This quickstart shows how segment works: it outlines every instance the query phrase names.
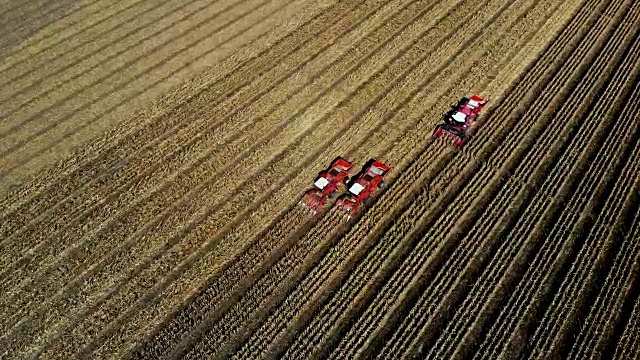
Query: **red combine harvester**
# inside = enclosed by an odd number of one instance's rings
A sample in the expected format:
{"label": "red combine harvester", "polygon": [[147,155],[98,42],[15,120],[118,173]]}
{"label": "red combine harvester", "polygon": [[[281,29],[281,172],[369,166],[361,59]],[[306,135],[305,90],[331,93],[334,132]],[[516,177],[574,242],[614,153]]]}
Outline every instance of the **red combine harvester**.
{"label": "red combine harvester", "polygon": [[384,164],[379,159],[370,159],[359,174],[349,182],[348,193],[341,197],[336,204],[339,210],[346,214],[349,219],[355,215],[361,203],[365,202],[377,188],[383,188],[387,187],[383,180],[391,169],[391,167]]}
{"label": "red combine harvester", "polygon": [[455,137],[454,146],[461,147],[467,142],[469,137],[468,132],[472,122],[476,121],[479,113],[488,102],[489,101],[476,95],[469,97],[463,97],[456,106],[452,106],[452,110],[445,114],[444,119],[445,124],[440,124],[436,126],[433,136],[443,138],[449,136]]}
{"label": "red combine harvester", "polygon": [[301,200],[300,204],[310,209],[315,214],[323,208],[326,202],[327,198],[331,198],[341,183],[346,183],[350,174],[349,171],[355,165],[340,157],[338,157],[333,161],[328,170],[322,171],[314,182],[315,188],[307,191]]}

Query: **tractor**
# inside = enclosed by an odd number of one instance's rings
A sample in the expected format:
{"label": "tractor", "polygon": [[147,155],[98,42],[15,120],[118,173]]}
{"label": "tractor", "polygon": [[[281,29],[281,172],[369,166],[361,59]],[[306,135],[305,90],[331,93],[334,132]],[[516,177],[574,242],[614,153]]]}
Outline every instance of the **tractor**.
{"label": "tractor", "polygon": [[469,138],[469,129],[472,123],[476,121],[480,112],[489,101],[477,95],[469,97],[463,97],[456,105],[452,106],[452,109],[444,115],[444,124],[437,125],[433,134],[434,137],[444,138],[450,136],[455,138],[453,145],[457,147],[461,147],[466,144]]}
{"label": "tractor", "polygon": [[348,183],[348,193],[340,197],[336,203],[337,208],[345,214],[350,219],[355,215],[361,204],[366,202],[377,188],[385,189],[387,184],[383,181],[391,169],[391,167],[384,164],[380,159],[371,159],[366,163],[361,172]]}
{"label": "tractor", "polygon": [[333,161],[328,169],[320,172],[314,183],[315,188],[307,191],[299,203],[312,211],[314,215],[323,209],[328,198],[332,198],[340,185],[346,183],[350,175],[349,171],[353,168],[354,164],[340,157],[338,157]]}

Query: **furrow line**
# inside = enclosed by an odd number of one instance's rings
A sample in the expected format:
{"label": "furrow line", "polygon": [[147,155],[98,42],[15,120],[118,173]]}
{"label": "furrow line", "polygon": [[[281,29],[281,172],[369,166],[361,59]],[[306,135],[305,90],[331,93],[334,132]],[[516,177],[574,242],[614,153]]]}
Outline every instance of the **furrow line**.
{"label": "furrow line", "polygon": [[47,31],[42,31],[44,27],[39,29],[25,42],[13,48],[0,65],[0,75],[13,68],[50,49],[75,35],[81,34],[90,28],[94,24],[87,22],[87,19],[92,19],[99,13],[103,18],[98,17],[97,21],[106,21],[105,18],[110,18],[114,16],[113,9],[123,6],[124,0],[110,1],[90,0],[80,7],[75,9],[70,13],[64,15],[54,22],[46,26]]}
{"label": "furrow line", "polygon": [[[525,251],[523,250],[520,255],[515,259],[519,260],[515,263],[511,265],[514,266],[518,266],[515,268],[521,268],[522,264],[525,260],[521,258],[525,254],[531,254],[531,251]],[[573,171],[575,172],[572,172],[570,178],[575,178],[575,176],[580,176],[581,173],[577,171]],[[534,229],[534,234],[543,231],[540,227],[540,223],[538,223],[538,224],[535,230]],[[513,277],[506,278],[502,281],[503,285],[505,281],[508,281],[505,279],[512,279],[517,275],[513,275]],[[554,200],[551,206],[553,207],[557,203],[558,199],[554,199]],[[525,243],[525,246],[531,247],[530,241],[527,241],[527,243]],[[545,165],[541,163],[541,168],[546,168],[549,164]],[[503,290],[501,286],[497,287],[501,290]],[[494,297],[497,301],[500,297]],[[539,169],[535,171],[539,173],[540,168],[540,166]],[[538,176],[539,179],[542,176]]]}
{"label": "furrow line", "polygon": [[[576,194],[572,199],[579,201],[572,201],[567,204],[568,212],[569,210],[572,218],[577,219],[580,212],[583,205],[578,205],[582,202],[577,199],[588,199],[591,197],[587,195],[593,191],[588,188],[578,187],[576,191],[586,191],[586,193],[582,195]],[[586,121],[586,126],[579,129],[579,133],[576,138],[574,143],[572,143],[571,148],[582,149],[584,148],[584,145],[580,145],[580,140],[582,139],[586,140],[589,138],[589,134],[594,132],[593,130],[589,130],[590,124],[598,124],[598,121],[590,121],[593,115],[594,119],[598,111],[596,113],[592,113]],[[547,262],[554,258],[552,254],[557,251],[552,249],[557,246],[554,242],[549,244],[553,248],[550,250],[544,250],[545,246],[544,245],[542,250],[537,253],[541,254],[546,252],[551,250],[551,254],[546,255],[541,257]],[[584,214],[580,220],[581,226],[586,226]],[[523,307],[526,302],[519,302],[519,308],[523,309]],[[592,178],[589,176],[582,180],[587,182]],[[595,171],[589,171],[588,174],[593,174]],[[540,268],[532,264],[532,268]],[[574,238],[575,242],[575,237],[573,234],[569,236]],[[538,272],[538,276],[542,275],[542,273]],[[504,331],[504,333],[510,333],[510,331]],[[574,152],[570,151],[567,153],[570,154]],[[568,233],[569,228],[565,229]],[[584,203],[587,201],[586,200],[581,201]],[[518,329],[521,329],[525,326],[522,326]],[[562,156],[563,160],[564,160],[565,156]],[[553,237],[557,239],[557,235]],[[535,306],[539,306],[537,302]],[[560,164],[564,163],[561,160]],[[574,161],[569,162],[574,164]],[[570,224],[570,222],[568,223],[565,222],[565,224]],[[537,263],[534,260],[533,264]],[[573,202],[576,205],[572,205]],[[574,229],[573,233],[576,232]],[[599,106],[602,110],[603,108]],[[561,215],[562,218],[564,215]]]}
{"label": "furrow line", "polygon": [[[453,293],[449,299],[453,305],[454,304],[458,303],[464,299],[463,294],[458,291],[457,293]],[[517,159],[522,157],[524,154],[518,155],[518,151],[506,162],[508,166],[508,164],[512,164],[511,167],[518,163]],[[512,220],[516,215],[514,211],[516,209],[509,209],[512,211],[507,212],[503,218],[499,223],[504,223],[505,221],[509,221],[510,217]],[[492,230],[492,234],[496,234],[493,236],[488,237],[490,238],[497,238],[496,233],[497,232],[499,233],[502,227],[497,226]],[[483,150],[480,151],[481,154],[486,154],[490,152],[492,147],[495,148],[495,146],[490,142],[485,145],[489,147],[489,151]],[[559,57],[553,57],[553,61],[559,64],[563,63],[563,59]],[[500,177],[490,183],[494,186],[499,185],[500,181]],[[548,81],[552,79],[557,79],[557,77],[549,76],[542,78]],[[547,86],[544,82],[542,83],[538,83],[538,86],[545,87]],[[466,320],[470,319],[469,317],[461,316],[460,319]],[[525,100],[527,98],[531,99],[531,101],[536,100],[533,98],[525,96]],[[556,66],[551,66],[551,70],[555,71]],[[426,334],[431,333],[430,331],[424,332],[423,330],[423,335]],[[503,169],[502,173],[504,174],[506,172],[508,175],[508,171],[503,171],[507,169]],[[526,193],[528,192],[526,188],[522,190]],[[537,131],[539,134],[540,126],[538,126]],[[526,117],[522,120],[526,121],[529,119]],[[523,151],[527,148],[525,147],[520,149]],[[581,18],[579,16],[575,18],[578,20]],[[491,243],[487,244],[491,249]],[[445,301],[442,303],[450,303],[449,301]],[[472,303],[477,304],[480,302],[473,302]],[[531,107],[536,107],[536,105],[532,105]],[[496,156],[500,155],[499,151]],[[463,326],[462,329],[466,328],[466,326]],[[414,348],[414,352],[418,349]],[[426,340],[431,341],[433,340],[425,339]],[[490,288],[488,285],[486,288]],[[427,327],[428,330],[431,327]],[[510,126],[515,126],[514,124]],[[441,319],[437,321],[442,321]],[[491,161],[488,162],[491,163]]]}
{"label": "furrow line", "polygon": [[[344,340],[344,344],[354,345],[355,343],[357,346],[357,341],[347,341],[343,339]],[[334,335],[338,332],[334,329],[333,329],[327,333]],[[344,349],[340,350],[339,348],[337,351],[340,351],[343,356],[345,353]],[[371,317],[363,316],[362,319],[368,319]],[[405,269],[409,268],[407,266],[403,266],[404,270]],[[327,348],[331,348],[333,346],[329,345],[328,344]],[[361,272],[359,271],[357,272],[354,273],[360,274]],[[366,332],[369,333],[368,329]],[[371,351],[370,349],[366,351]],[[382,258],[384,257],[380,257],[378,258]],[[380,300],[383,302],[385,301]]]}
{"label": "furrow line", "polygon": [[640,253],[640,249],[637,242],[622,241],[619,251],[602,289],[595,301],[588,316],[577,337],[568,358],[573,359],[584,359],[604,356],[613,352],[609,345],[612,341],[612,323],[621,321],[620,316],[625,302],[628,302],[628,296],[633,286],[638,280],[638,271],[633,269],[633,263]]}
{"label": "furrow line", "polygon": [[[401,354],[402,351],[410,349],[412,340],[419,339],[419,333],[428,319],[428,316],[436,311],[436,306],[441,306],[436,299],[444,298],[446,293],[456,289],[447,290],[444,280],[450,280],[446,276],[457,276],[454,285],[459,286],[461,282],[466,286],[467,282],[464,278],[464,273],[456,275],[454,269],[449,273],[443,270],[438,273],[441,280],[437,284],[435,289],[425,292],[411,309],[408,317],[403,320],[401,325],[394,332],[393,336],[389,337],[382,351],[378,354],[377,358],[389,357],[393,354]],[[507,196],[502,197],[496,197],[496,201],[492,201],[482,216],[476,223],[481,223],[484,219],[486,224],[491,224],[490,219],[487,219],[493,211],[499,211],[503,214],[508,204]],[[465,242],[482,236],[486,236],[490,229],[490,226],[484,227],[479,230],[474,226],[468,233],[464,240]],[[508,180],[506,187],[508,193],[513,193],[518,189],[516,181]],[[448,259],[447,267],[456,269],[460,265]],[[467,246],[466,243],[462,243],[455,251],[461,251]],[[441,346],[435,345],[432,349],[442,350]],[[478,258],[478,250],[472,257],[474,260]],[[458,259],[455,255],[451,259]],[[424,349],[424,345],[419,345]]]}
{"label": "furrow line", "polygon": [[[610,228],[612,224],[608,226],[600,223],[607,220],[606,216],[598,216],[595,224],[591,229],[591,236],[583,241],[583,245],[565,276],[563,283],[552,304],[548,309],[538,329],[549,329],[542,337],[537,330],[536,337],[538,348],[544,346],[544,352],[558,353],[570,350],[564,348],[569,342],[566,328],[575,327],[576,318],[580,309],[587,306],[586,300],[593,291],[595,284],[600,284],[602,279],[592,277],[607,273],[602,267],[602,262],[612,256],[612,246],[621,239],[604,241],[605,235],[599,236],[594,239],[593,230],[603,226]],[[617,186],[613,189],[608,188],[614,185],[613,178],[617,168],[623,165],[617,165],[619,159],[629,159],[627,164],[635,167],[634,158],[624,154],[624,149],[616,151],[617,146],[612,146],[614,154],[610,154],[607,162],[603,162],[601,166],[611,165],[602,177],[597,188],[593,192],[594,199],[582,213],[579,222],[575,225],[571,235],[574,240],[587,231],[586,224],[593,221],[598,202],[602,203],[606,198],[605,192],[612,190],[611,195],[617,195],[623,199],[631,182],[625,184],[622,188]],[[562,298],[569,296],[579,302],[569,308],[558,302],[557,297]],[[590,266],[591,263],[598,271],[583,272],[582,266]],[[559,322],[558,326],[549,323],[549,318],[554,318]],[[618,141],[617,134],[609,140],[615,145]],[[633,173],[636,169],[622,170],[626,176],[629,171]],[[548,334],[557,334],[557,339],[550,339]],[[602,174],[602,169],[591,172],[595,174]],[[607,149],[612,148],[605,144],[602,148]],[[617,190],[621,190],[623,194],[618,194]],[[576,270],[576,261],[580,268]],[[608,222],[614,222],[611,218]],[[603,239],[597,242],[596,239]],[[587,277],[587,279],[577,277]]]}
{"label": "furrow line", "polygon": [[[613,358],[618,359],[628,359],[637,358],[640,353],[640,347],[637,341],[640,335],[640,300],[637,283],[635,282],[633,292],[629,293],[630,297],[629,301],[625,306],[625,317],[617,332],[620,335],[615,345],[615,352]],[[636,216],[633,226],[625,241],[636,241],[640,236],[640,222],[638,217]],[[634,261],[634,267],[636,274],[640,271],[640,259],[636,257]]]}
{"label": "furrow line", "polygon": [[[180,106],[160,115],[156,122],[147,122],[144,126],[122,136],[120,141],[111,134],[105,137],[104,144],[111,144],[105,152],[98,152],[98,156],[85,156],[91,159],[75,169],[59,170],[66,175],[55,179],[47,179],[46,183],[52,184],[43,192],[38,192],[32,196],[20,195],[31,199],[19,206],[13,207],[12,212],[4,215],[5,223],[16,224],[16,226],[4,228],[3,233],[7,236],[25,226],[30,218],[40,219],[43,215],[37,213],[38,207],[46,209],[53,208],[62,203],[72,205],[62,212],[70,211],[75,207],[81,207],[74,201],[78,194],[71,198],[71,191],[86,193],[89,185],[101,181],[107,176],[126,176],[120,174],[121,170],[137,156],[143,155],[145,151],[159,147],[186,126],[182,120],[188,117],[196,118],[195,131],[200,127],[206,126],[208,119],[205,105],[213,101],[207,97],[212,91],[215,106],[235,94],[252,80],[243,74],[252,73],[266,73],[274,67],[276,63],[296,52],[312,38],[334,23],[329,20],[342,18],[337,16],[343,9],[335,7],[330,11],[320,12],[304,23],[276,41],[272,48],[267,48],[257,54],[258,58],[247,59],[217,83],[220,87],[210,85],[192,97],[190,97]],[[310,32],[311,36],[301,41],[297,37],[300,33],[305,34],[304,28],[315,29]],[[223,123],[219,121],[209,125],[213,131]],[[250,104],[259,97],[253,97],[246,104]],[[232,86],[235,81],[240,82],[238,86]],[[86,155],[79,154],[76,158],[82,158]],[[188,105],[197,111],[189,110]],[[231,91],[225,92],[231,86]],[[141,120],[135,117],[131,120]],[[124,129],[118,129],[117,134]],[[319,24],[318,29],[313,27]],[[293,48],[290,52],[285,50]],[[10,214],[14,216],[7,219]]]}
{"label": "furrow line", "polygon": [[[451,204],[440,209],[427,206],[426,212],[410,223],[422,224],[424,217],[430,218],[423,230],[412,228],[409,234],[417,234],[421,231],[427,231],[424,236],[418,235],[414,238],[415,244],[405,245],[406,237],[401,235],[396,243],[388,239],[384,239],[390,242],[389,254],[385,254],[385,258],[391,258],[402,264],[395,272],[389,272],[389,264],[384,262],[376,267],[370,268],[374,273],[369,276],[365,273],[354,272],[355,277],[375,278],[381,284],[375,294],[367,295],[366,291],[371,291],[371,284],[357,297],[361,298],[365,296],[371,299],[361,305],[361,310],[355,312],[353,323],[336,345],[331,357],[350,358],[369,356],[379,352],[371,348],[371,339],[376,337],[377,326],[389,326],[383,323],[387,314],[394,309],[395,302],[413,281],[414,276],[418,273],[425,262],[445,240],[443,236],[447,232],[437,231],[443,226],[451,226],[455,218],[448,216],[433,216],[434,211],[444,213],[452,210]],[[447,185],[461,179],[464,173],[470,167],[464,167],[466,161],[460,161],[458,157],[459,166],[465,168],[456,170],[451,164],[446,168],[449,174],[439,186],[445,189],[441,196],[447,196],[451,190]],[[459,210],[465,209],[474,197],[469,195],[460,206]],[[465,189],[469,191],[479,191],[481,187],[472,182]],[[347,304],[352,308],[354,303],[364,301],[357,298],[348,300]],[[487,175],[491,168],[482,168],[476,171],[480,174]],[[331,342],[327,343],[320,343],[325,348],[331,348]],[[354,313],[354,309],[346,309],[342,311]],[[412,256],[413,252],[420,253],[418,257]],[[404,253],[398,257],[398,249]],[[475,179],[483,181],[483,177]],[[402,255],[407,256],[402,260]],[[333,327],[330,331],[336,331]]]}
{"label": "furrow line", "polygon": [[[170,26],[178,22],[189,22],[189,26],[186,31],[182,32],[176,36],[172,36],[147,50],[138,56],[117,62],[116,57],[130,50],[131,46],[119,51],[108,59],[113,61],[113,69],[106,71],[96,68],[91,68],[79,74],[73,76],[66,82],[73,81],[74,87],[66,94],[59,98],[55,97],[54,88],[47,90],[5,114],[3,118],[11,117],[17,120],[17,124],[12,121],[7,123],[0,131],[0,137],[5,144],[0,150],[0,157],[5,163],[7,157],[27,143],[57,127],[68,120],[71,116],[56,116],[54,109],[64,109],[65,105],[68,110],[81,111],[89,108],[95,103],[176,58],[190,47],[195,46],[207,38],[234,26],[252,14],[261,14],[260,20],[266,19],[279,10],[285,7],[287,3],[280,4],[273,0],[240,0],[235,3],[230,4],[199,21],[190,22],[191,17],[198,16],[198,11],[191,11],[174,20]],[[85,93],[88,89],[102,83],[109,83],[107,89],[102,89],[101,94],[86,102],[82,102],[80,94]],[[37,125],[26,128],[30,123],[47,115],[55,119],[41,127]],[[171,45],[183,38],[187,39],[172,53],[162,56],[162,50],[169,51]],[[200,30],[205,29],[209,30],[205,36],[192,40],[188,37]],[[141,70],[131,77],[126,77],[121,73],[125,69]],[[161,30],[137,41],[141,43],[158,35]],[[217,18],[225,18],[210,29],[207,29],[213,22]],[[151,58],[152,53],[157,60],[152,62],[142,60]],[[99,69],[101,73],[92,78],[90,72],[97,72]],[[111,83],[107,80],[117,78],[124,80]],[[275,10],[269,7],[275,5]],[[37,108],[40,102],[42,108]]]}
{"label": "furrow line", "polygon": [[[632,316],[633,307],[639,296],[640,291],[638,278],[640,273],[640,249],[635,241],[633,253],[630,258],[633,261],[628,279],[623,288],[622,293],[622,297],[617,303],[616,309],[612,310],[610,314],[605,315],[608,319],[603,331],[599,332],[599,338],[596,344],[591,348],[595,350],[595,354],[614,354],[614,348],[621,338],[625,327]],[[630,229],[625,235],[625,242],[633,242],[633,239],[637,239],[638,231],[637,226],[640,213],[636,213],[634,221],[636,228],[631,225],[624,228],[620,227],[627,224],[618,226],[622,221],[617,222],[615,227],[609,236],[614,236],[615,232],[619,234],[625,232],[621,229]],[[638,188],[637,186],[626,205],[638,202]],[[629,210],[626,206],[625,210]],[[625,211],[625,215],[629,212]]]}
{"label": "furrow line", "polygon": [[[535,276],[538,278],[544,274],[536,269],[547,267],[552,258],[550,255],[546,256],[538,255],[538,258],[542,260],[545,264],[537,264],[537,260],[529,265],[529,270],[522,280],[520,281],[516,291],[517,298],[513,297],[510,301],[515,306],[521,309],[520,305],[528,303],[522,296],[531,296],[530,288],[532,283],[535,283],[541,280],[524,280],[531,276]],[[500,315],[502,319],[494,323],[502,325],[494,327],[486,338],[485,342],[482,346],[482,351],[485,355],[488,354],[487,345],[486,341],[491,341],[494,346],[498,346],[502,345],[499,339],[510,334],[509,326],[514,325],[506,325],[520,318],[516,315],[508,315],[508,312],[502,311]],[[566,224],[570,224],[571,220],[565,219],[566,216],[572,219],[577,219],[577,211],[572,210],[561,215],[561,218],[566,220],[559,220],[560,223]],[[564,225],[553,230],[553,235],[547,235],[553,238],[558,238],[567,237],[561,233],[570,230]],[[538,253],[539,254],[545,253],[548,245],[554,245],[551,243],[544,243]],[[501,335],[499,336],[494,333],[500,328]],[[589,133],[589,131],[584,131],[583,127],[579,131]],[[567,137],[561,134],[560,139]],[[561,145],[554,148],[565,148]],[[549,157],[556,158],[558,154]],[[493,347],[492,353],[497,350]],[[571,146],[582,147],[575,144]],[[505,306],[507,310],[511,306]],[[494,354],[493,357],[499,354]]]}
{"label": "furrow line", "polygon": [[[119,42],[130,37],[134,39],[136,34],[150,26],[159,26],[159,20],[165,18],[170,22],[171,15],[183,10],[197,1],[170,4],[171,0],[159,0],[151,2],[134,1],[125,7],[93,24],[84,31],[93,30],[91,37],[60,40],[65,43],[57,48],[46,49],[45,55],[39,57],[34,55],[22,61],[15,71],[0,71],[6,73],[0,85],[0,105],[10,112],[12,109],[28,102],[35,92],[60,86],[65,86],[68,82],[64,77],[73,80],[74,73],[87,73],[86,67],[97,67],[126,50],[119,50]],[[164,13],[160,12],[155,18],[144,18],[160,9],[168,11]],[[84,61],[97,56],[100,60],[97,64]],[[124,32],[112,41],[111,36],[120,32]],[[141,45],[134,42],[128,49]],[[106,24],[104,32],[98,25]],[[198,10],[204,9],[207,5],[202,5]],[[112,51],[117,55],[107,55]],[[169,30],[170,26],[162,29]],[[71,47],[65,49],[64,45]]]}

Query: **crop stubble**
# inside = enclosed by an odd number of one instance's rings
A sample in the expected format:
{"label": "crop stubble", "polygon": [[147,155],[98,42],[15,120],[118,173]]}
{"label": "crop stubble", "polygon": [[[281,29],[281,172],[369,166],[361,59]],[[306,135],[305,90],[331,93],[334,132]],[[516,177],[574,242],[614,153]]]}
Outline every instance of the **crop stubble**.
{"label": "crop stubble", "polygon": [[[18,159],[32,163],[61,140],[80,136],[108,112],[155,93],[205,59],[214,60],[208,70],[57,165],[2,200],[0,280],[5,291],[0,300],[3,355],[39,355],[46,358],[144,356],[327,357],[415,356],[454,357],[581,356],[594,349],[633,357],[638,320],[637,203],[637,121],[625,122],[637,108],[632,87],[639,71],[635,15],[639,8],[630,1],[587,0],[562,3],[528,0],[516,5],[497,0],[433,2],[407,0],[343,2],[223,0],[210,7],[205,1],[85,2],[14,50],[0,67],[4,75],[0,101],[4,104],[1,154],[7,179],[22,172]],[[395,166],[386,189],[348,223],[334,209],[312,216],[295,205],[315,173],[338,154],[361,163],[376,154]],[[493,100],[474,129],[474,138],[463,150],[451,150],[446,142],[429,138],[440,114],[460,91],[481,93]],[[136,59],[157,52],[158,62]],[[96,97],[83,94],[94,87]],[[47,113],[47,122],[34,121]]]}

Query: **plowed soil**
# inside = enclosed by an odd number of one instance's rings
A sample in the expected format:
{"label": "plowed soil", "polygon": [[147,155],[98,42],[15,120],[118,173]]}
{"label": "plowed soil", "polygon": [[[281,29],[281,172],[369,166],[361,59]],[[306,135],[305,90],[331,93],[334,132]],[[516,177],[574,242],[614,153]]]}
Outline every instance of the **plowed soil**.
{"label": "plowed soil", "polygon": [[[640,41],[640,2],[629,0],[353,0],[117,0],[40,1],[3,1],[0,11],[0,175],[0,359],[149,358],[290,358],[481,359],[640,358]],[[315,215],[297,203],[319,173],[338,155],[353,161],[358,169],[373,156],[392,166],[387,182],[350,220],[330,202]],[[490,100],[472,129],[470,141],[461,149],[431,134],[451,105],[466,94],[478,94]]]}

